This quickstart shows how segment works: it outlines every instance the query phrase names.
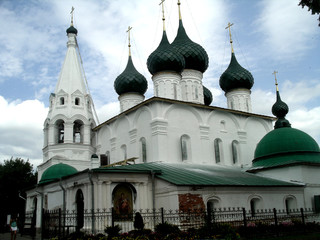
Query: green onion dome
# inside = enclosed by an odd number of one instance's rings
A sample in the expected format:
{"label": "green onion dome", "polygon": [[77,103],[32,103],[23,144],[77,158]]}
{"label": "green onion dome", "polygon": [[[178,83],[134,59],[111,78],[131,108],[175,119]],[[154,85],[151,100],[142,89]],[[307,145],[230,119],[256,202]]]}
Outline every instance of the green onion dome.
{"label": "green onion dome", "polygon": [[320,152],[319,147],[316,141],[310,136],[304,132],[300,130],[289,127],[281,127],[273,130],[263,137],[257,146],[255,151],[253,163],[253,168],[264,168],[295,164],[309,163],[310,164],[320,164]]}
{"label": "green onion dome", "polygon": [[162,39],[159,45],[156,50],[152,52],[148,58],[147,62],[147,66],[150,73],[153,75],[156,73],[163,71],[171,71],[180,73],[184,68],[185,66],[185,62],[184,58],[181,54],[174,50],[174,49],[170,44],[167,38],[166,31],[163,31],[163,34]]}
{"label": "green onion dome", "polygon": [[74,174],[78,172],[75,168],[69,165],[61,163],[53,165],[44,171],[42,175],[41,179],[39,182],[39,184],[50,182],[61,178],[66,176]]}
{"label": "green onion dome", "polygon": [[76,34],[77,34],[78,31],[75,27],[71,26],[66,30],[67,34],[71,33]]}
{"label": "green onion dome", "polygon": [[221,89],[226,92],[228,92],[234,89],[240,88],[244,88],[250,90],[252,87],[254,83],[254,79],[251,73],[240,65],[237,60],[234,53],[232,52],[231,60],[229,66],[221,76],[219,81]]}
{"label": "green onion dome", "polygon": [[275,128],[286,127],[290,127],[291,125],[287,119],[285,119],[286,114],[289,112],[289,108],[287,104],[281,100],[280,94],[278,90],[277,89],[276,95],[277,93],[277,98],[276,102],[272,107],[272,113],[278,118],[275,124]]}
{"label": "green onion dome", "polygon": [[180,53],[184,57],[185,61],[185,69],[190,69],[197,70],[201,72],[205,72],[208,67],[209,59],[207,54],[203,47],[196,43],[191,40],[190,39],[186,33],[182,23],[182,20],[179,20],[179,26],[176,38],[174,40],[171,45],[173,46],[176,51]]}
{"label": "green onion dome", "polygon": [[141,74],[137,71],[133,64],[131,56],[129,56],[127,65],[125,69],[116,79],[114,83],[114,87],[119,96],[120,95],[125,93],[134,92],[139,93],[143,95],[146,92],[148,85],[146,78]]}
{"label": "green onion dome", "polygon": [[212,103],[213,99],[213,98],[212,94],[210,90],[204,86],[203,87],[204,103],[204,104],[208,106]]}

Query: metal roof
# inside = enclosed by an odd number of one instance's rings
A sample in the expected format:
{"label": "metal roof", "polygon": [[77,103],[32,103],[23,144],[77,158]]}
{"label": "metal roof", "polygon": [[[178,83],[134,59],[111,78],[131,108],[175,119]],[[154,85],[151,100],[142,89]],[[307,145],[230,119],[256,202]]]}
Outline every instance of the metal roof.
{"label": "metal roof", "polygon": [[178,164],[155,162],[148,163],[145,163],[129,165],[100,168],[92,169],[93,172],[108,173],[151,173],[152,170],[156,174],[156,178],[158,178],[176,185],[183,186],[249,186],[257,186],[261,187],[274,186],[297,187],[302,186],[302,185],[259,176],[246,172],[242,168],[227,167],[212,165],[188,164],[182,163]]}

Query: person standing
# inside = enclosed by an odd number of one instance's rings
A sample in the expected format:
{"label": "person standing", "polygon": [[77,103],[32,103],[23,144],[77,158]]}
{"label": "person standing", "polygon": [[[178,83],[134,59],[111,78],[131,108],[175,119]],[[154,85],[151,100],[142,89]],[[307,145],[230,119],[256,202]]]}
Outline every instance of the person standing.
{"label": "person standing", "polygon": [[10,221],[11,238],[11,240],[16,240],[17,230],[18,229],[17,226],[17,222],[16,218],[12,218]]}

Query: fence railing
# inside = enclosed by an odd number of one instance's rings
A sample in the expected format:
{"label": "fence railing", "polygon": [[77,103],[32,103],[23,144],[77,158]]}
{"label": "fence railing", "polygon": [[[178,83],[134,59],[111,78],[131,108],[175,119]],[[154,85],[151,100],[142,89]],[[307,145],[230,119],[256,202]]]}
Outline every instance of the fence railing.
{"label": "fence railing", "polygon": [[[123,232],[128,232],[134,229],[134,216],[138,211],[142,216],[146,229],[154,230],[157,224],[166,222],[178,226],[180,229],[185,231],[191,228],[199,228],[213,224],[227,223],[235,227],[251,227],[259,224],[276,226],[283,224],[290,224],[293,222],[299,222],[302,224],[309,222],[320,222],[320,215],[311,209],[296,209],[288,211],[276,209],[262,210],[257,210],[253,212],[244,208],[222,208],[209,211],[202,209],[194,211],[168,210],[162,209],[152,209],[138,210],[125,214],[116,214],[113,209],[108,210],[104,209],[90,210],[85,210],[79,214],[75,211],[66,211],[64,212],[60,209],[47,211],[43,210],[42,223],[42,232],[45,237],[65,236],[76,231],[82,231],[95,234],[100,233],[104,233],[105,227],[119,225]],[[32,216],[27,213],[26,216]]]}

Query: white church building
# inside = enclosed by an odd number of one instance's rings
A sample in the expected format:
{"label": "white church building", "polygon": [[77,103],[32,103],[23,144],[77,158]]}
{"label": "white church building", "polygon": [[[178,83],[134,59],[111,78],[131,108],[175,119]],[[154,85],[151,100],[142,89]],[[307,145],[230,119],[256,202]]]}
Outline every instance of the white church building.
{"label": "white church building", "polygon": [[[48,115],[44,123],[43,163],[38,166],[38,183],[36,187],[27,191],[26,211],[35,211],[39,217],[42,208],[50,210],[55,209],[82,211],[86,209],[107,209],[114,208],[119,213],[136,209],[155,209],[189,210],[231,207],[243,207],[247,209],[270,209],[275,207],[281,209],[318,208],[315,198],[320,194],[320,150],[315,140],[305,133],[291,127],[289,122],[285,117],[288,112],[288,107],[281,99],[277,88],[277,99],[272,107],[273,117],[252,113],[250,94],[254,81],[252,74],[238,63],[233,48],[229,65],[220,78],[220,86],[225,92],[227,108],[212,106],[212,93],[201,84],[203,76],[208,67],[209,59],[204,48],[190,39],[187,34],[180,13],[179,25],[175,39],[172,43],[168,41],[165,28],[159,46],[152,52],[147,60],[147,66],[152,76],[154,96],[146,100],[144,96],[148,86],[146,78],[135,69],[130,51],[126,68],[115,80],[114,87],[119,97],[120,113],[108,120],[98,125],[95,120],[95,113],[84,75],[76,40],[78,32],[71,20],[71,25],[67,30],[67,48],[66,55],[55,90],[50,96],[50,103]],[[41,227],[41,219],[37,216],[37,227]],[[123,199],[127,200],[125,206],[120,204]]]}

